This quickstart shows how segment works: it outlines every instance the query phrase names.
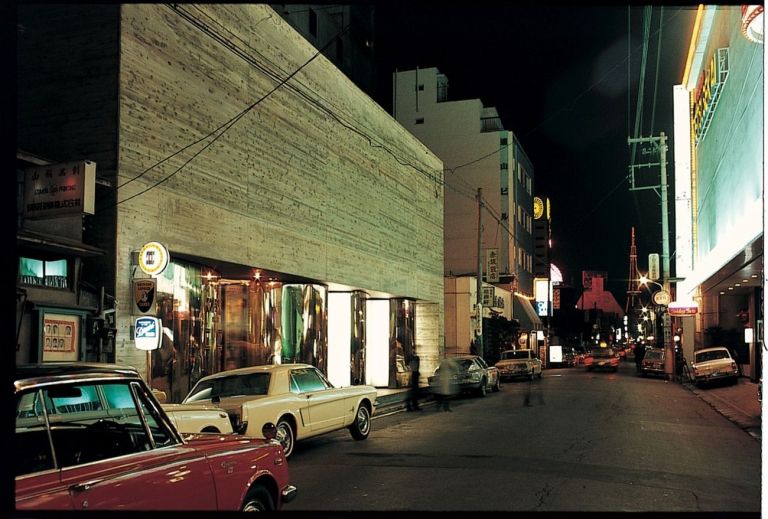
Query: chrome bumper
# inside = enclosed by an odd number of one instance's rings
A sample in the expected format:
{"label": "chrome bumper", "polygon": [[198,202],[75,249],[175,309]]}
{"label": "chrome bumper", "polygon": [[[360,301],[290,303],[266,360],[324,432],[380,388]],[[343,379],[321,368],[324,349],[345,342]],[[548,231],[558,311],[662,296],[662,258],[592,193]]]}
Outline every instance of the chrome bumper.
{"label": "chrome bumper", "polygon": [[281,493],[282,503],[288,503],[292,501],[296,497],[297,493],[297,488],[293,485],[288,485],[282,489]]}

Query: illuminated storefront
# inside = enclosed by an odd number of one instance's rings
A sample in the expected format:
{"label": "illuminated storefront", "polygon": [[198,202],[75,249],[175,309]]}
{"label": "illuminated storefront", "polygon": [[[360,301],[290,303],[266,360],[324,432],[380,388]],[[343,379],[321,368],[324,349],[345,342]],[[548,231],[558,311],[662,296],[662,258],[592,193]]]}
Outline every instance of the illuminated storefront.
{"label": "illuminated storefront", "polygon": [[677,304],[696,303],[699,311],[695,316],[680,317],[675,327],[682,330],[684,355],[690,360],[695,349],[713,345],[726,345],[737,357],[743,374],[756,380],[759,370],[761,333],[754,335],[744,333],[749,329],[762,330],[764,273],[763,263],[764,127],[764,65],[761,27],[755,25],[758,15],[762,20],[762,9],[755,6],[714,6],[701,6],[697,12],[682,84],[674,86],[675,118],[676,254]]}

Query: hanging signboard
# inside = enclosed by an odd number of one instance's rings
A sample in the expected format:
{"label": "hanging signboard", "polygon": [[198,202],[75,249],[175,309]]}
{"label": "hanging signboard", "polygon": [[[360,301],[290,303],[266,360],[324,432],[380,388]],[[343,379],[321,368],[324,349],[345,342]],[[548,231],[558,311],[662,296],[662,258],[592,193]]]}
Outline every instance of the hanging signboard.
{"label": "hanging signboard", "polygon": [[698,314],[698,304],[694,302],[689,302],[683,303],[674,301],[669,303],[668,308],[668,314],[671,316],[690,316]]}
{"label": "hanging signboard", "polygon": [[499,248],[485,248],[486,258],[486,281],[490,283],[498,283],[499,281],[498,260]]}
{"label": "hanging signboard", "polygon": [[134,303],[133,310],[133,315],[140,315],[153,314],[155,309],[157,280],[152,278],[133,279],[133,295]]}
{"label": "hanging signboard", "polygon": [[659,264],[660,258],[658,253],[651,253],[648,257],[648,263],[649,267],[648,278],[654,281],[658,280],[660,276],[660,271]]}
{"label": "hanging signboard", "polygon": [[153,350],[159,348],[162,340],[162,333],[161,320],[156,317],[138,317],[135,322],[134,337],[135,347],[140,350]]}
{"label": "hanging signboard", "polygon": [[23,213],[25,218],[48,218],[80,214],[94,214],[95,190],[95,162],[84,160],[30,167],[25,170]]}
{"label": "hanging signboard", "polygon": [[653,300],[654,304],[659,305],[664,305],[662,306],[669,305],[671,300],[671,296],[669,292],[665,290],[660,290],[653,294]]}

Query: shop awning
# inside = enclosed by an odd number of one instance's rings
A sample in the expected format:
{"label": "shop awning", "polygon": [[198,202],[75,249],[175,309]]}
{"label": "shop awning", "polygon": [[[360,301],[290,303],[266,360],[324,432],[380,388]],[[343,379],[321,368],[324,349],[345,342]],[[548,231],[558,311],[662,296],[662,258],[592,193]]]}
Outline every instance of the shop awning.
{"label": "shop awning", "polygon": [[540,319],[537,315],[533,307],[528,299],[515,293],[515,296],[513,302],[513,318],[519,320],[521,330],[539,330],[543,329],[542,323]]}

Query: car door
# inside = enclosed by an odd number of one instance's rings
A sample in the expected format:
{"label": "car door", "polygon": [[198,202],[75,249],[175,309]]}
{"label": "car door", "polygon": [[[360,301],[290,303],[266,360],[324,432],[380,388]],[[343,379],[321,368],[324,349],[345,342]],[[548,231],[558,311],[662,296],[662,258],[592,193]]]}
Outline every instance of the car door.
{"label": "car door", "polygon": [[110,428],[123,433],[124,445],[117,450],[114,445],[100,446],[100,440],[95,436],[82,446],[85,452],[63,463],[61,482],[70,490],[74,508],[80,510],[215,510],[217,506],[213,476],[205,458],[193,449],[180,442],[157,413],[138,383],[101,384],[99,391],[103,398]]}
{"label": "car door", "polygon": [[312,433],[316,433],[333,430],[343,427],[345,414],[349,405],[345,396],[346,391],[342,388],[334,388],[315,367],[307,367],[293,370],[291,375],[298,389],[301,398],[305,398],[308,404],[309,428]]}

